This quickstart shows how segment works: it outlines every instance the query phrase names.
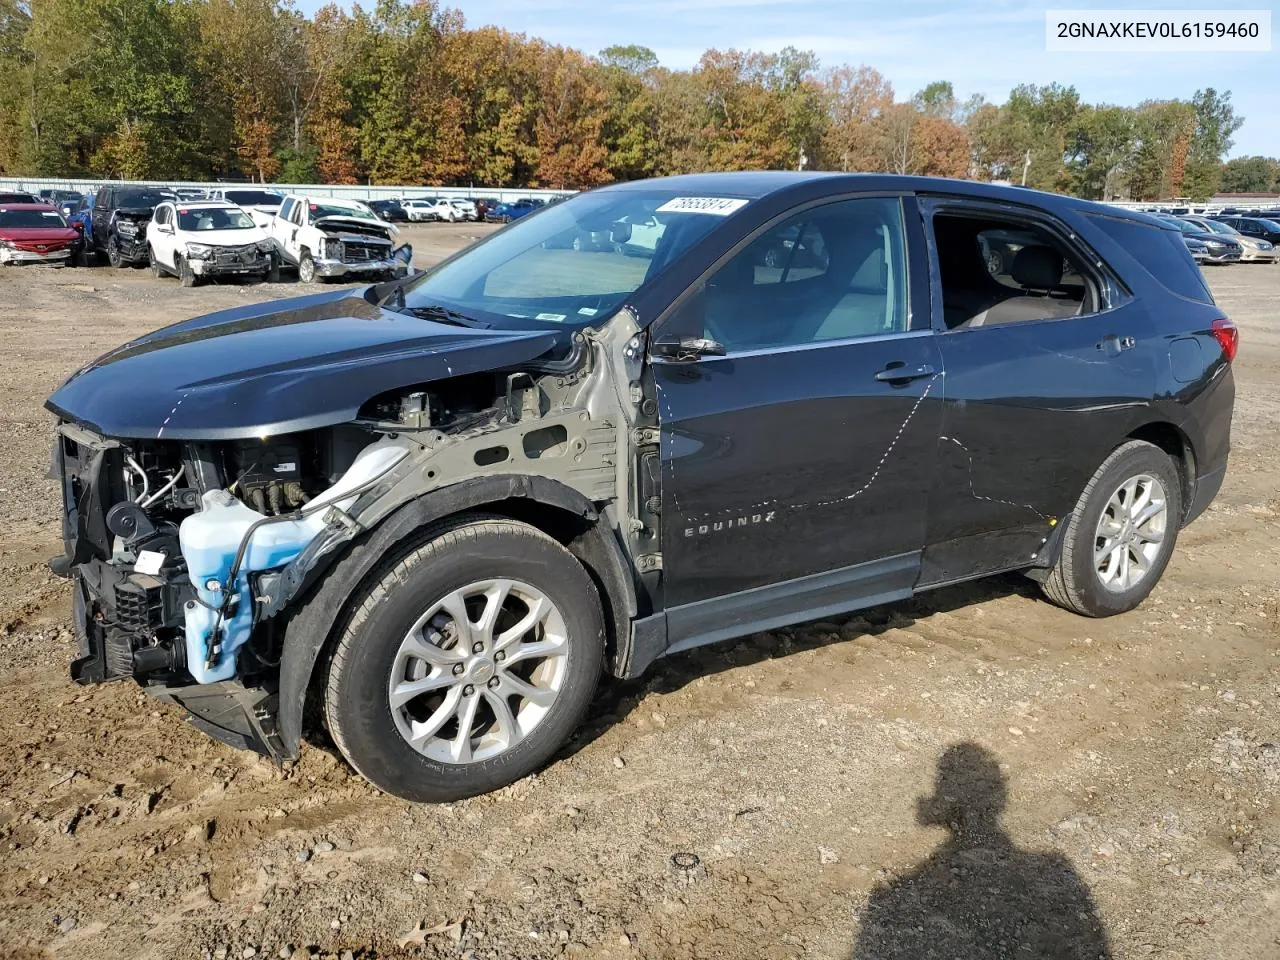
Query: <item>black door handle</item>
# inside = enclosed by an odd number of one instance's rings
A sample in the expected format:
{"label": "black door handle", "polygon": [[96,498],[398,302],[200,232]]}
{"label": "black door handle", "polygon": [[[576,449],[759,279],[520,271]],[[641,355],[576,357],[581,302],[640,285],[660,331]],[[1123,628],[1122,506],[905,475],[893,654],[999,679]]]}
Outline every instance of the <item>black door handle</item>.
{"label": "black door handle", "polygon": [[905,382],[935,375],[935,370],[932,365],[922,364],[914,367],[908,368],[904,362],[895,361],[890,363],[882,370],[875,374],[875,380],[883,382]]}

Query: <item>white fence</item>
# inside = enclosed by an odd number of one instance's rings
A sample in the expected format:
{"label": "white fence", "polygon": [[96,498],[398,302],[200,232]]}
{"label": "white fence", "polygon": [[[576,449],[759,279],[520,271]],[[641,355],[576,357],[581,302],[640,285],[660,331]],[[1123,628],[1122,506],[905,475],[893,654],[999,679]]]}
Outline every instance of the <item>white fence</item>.
{"label": "white fence", "polygon": [[20,190],[35,193],[43,189],[73,190],[82,193],[96,191],[105,186],[127,183],[134,186],[152,186],[165,188],[228,189],[251,189],[268,190],[283,194],[292,193],[316,196],[363,200],[429,196],[470,199],[475,198],[495,198],[504,202],[526,197],[551,197],[573,192],[553,190],[475,187],[443,187],[394,185],[262,184],[236,182],[138,181],[47,178],[42,176],[21,178],[0,178],[0,190]]}

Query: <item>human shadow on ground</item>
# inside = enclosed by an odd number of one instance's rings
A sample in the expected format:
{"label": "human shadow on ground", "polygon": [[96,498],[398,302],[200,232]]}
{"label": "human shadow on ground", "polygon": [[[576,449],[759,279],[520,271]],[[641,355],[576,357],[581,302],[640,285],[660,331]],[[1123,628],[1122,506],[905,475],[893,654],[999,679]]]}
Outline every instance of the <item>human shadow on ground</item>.
{"label": "human shadow on ground", "polygon": [[1007,782],[993,753],[974,743],[963,743],[949,747],[939,762],[933,796],[918,800],[917,820],[923,826],[945,826],[951,834],[929,858],[871,894],[850,960],[1023,960],[1109,960],[1112,951],[1089,889],[1066,858],[1054,853],[1039,853],[1018,848],[999,822],[1007,800]]}

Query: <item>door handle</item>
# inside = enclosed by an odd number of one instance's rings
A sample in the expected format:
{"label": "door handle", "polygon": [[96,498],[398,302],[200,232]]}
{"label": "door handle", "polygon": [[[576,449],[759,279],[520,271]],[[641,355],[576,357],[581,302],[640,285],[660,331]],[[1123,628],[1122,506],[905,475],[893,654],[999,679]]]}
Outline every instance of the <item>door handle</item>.
{"label": "door handle", "polygon": [[1116,334],[1108,334],[1096,345],[1097,349],[1109,355],[1117,355],[1123,351],[1136,346],[1136,339],[1130,335],[1122,337]]}
{"label": "door handle", "polygon": [[875,380],[883,382],[905,382],[935,375],[935,368],[928,364],[923,364],[909,368],[901,361],[895,361],[890,363],[882,370],[875,374]]}

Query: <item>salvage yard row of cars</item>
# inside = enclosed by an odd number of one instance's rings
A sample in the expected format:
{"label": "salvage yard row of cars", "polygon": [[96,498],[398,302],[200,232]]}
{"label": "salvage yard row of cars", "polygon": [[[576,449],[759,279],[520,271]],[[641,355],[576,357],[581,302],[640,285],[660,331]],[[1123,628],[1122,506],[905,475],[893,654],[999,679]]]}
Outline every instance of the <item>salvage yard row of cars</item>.
{"label": "salvage yard row of cars", "polygon": [[87,267],[91,259],[103,259],[115,267],[148,265],[156,277],[173,275],[188,287],[212,277],[249,276],[278,281],[282,270],[293,270],[303,282],[334,278],[386,279],[405,275],[411,271],[412,247],[399,241],[397,229],[361,201],[277,194],[260,190],[221,190],[200,199],[186,198],[152,187],[109,185],[76,201],[70,215],[27,194],[0,193],[0,263],[40,262]]}

